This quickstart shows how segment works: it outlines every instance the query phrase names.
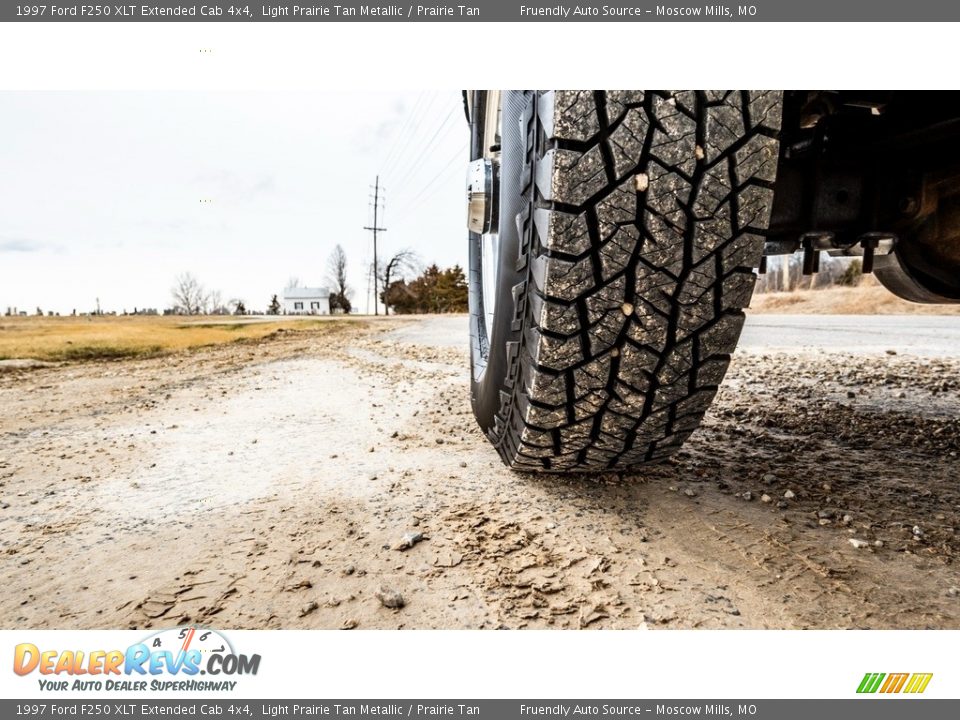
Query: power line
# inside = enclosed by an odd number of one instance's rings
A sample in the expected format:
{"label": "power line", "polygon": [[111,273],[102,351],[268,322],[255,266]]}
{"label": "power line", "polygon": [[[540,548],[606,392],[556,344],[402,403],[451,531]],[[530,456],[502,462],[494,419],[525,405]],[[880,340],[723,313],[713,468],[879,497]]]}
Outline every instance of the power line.
{"label": "power line", "polygon": [[[415,205],[409,207],[409,210],[395,218],[394,222],[401,222],[413,212],[423,206],[426,202],[434,197],[445,185],[441,183],[425,196]],[[444,177],[446,178],[452,175],[448,172]]]}
{"label": "power line", "polygon": [[435,93],[431,95],[416,111],[411,113],[409,123],[405,133],[398,136],[396,144],[397,151],[381,171],[381,175],[388,176],[416,158],[415,154],[425,132],[423,121],[430,117],[438,97]]}
{"label": "power line", "polygon": [[423,104],[428,94],[423,90],[418,97],[411,110],[407,115],[400,129],[395,136],[393,144],[385,157],[381,166],[381,174],[385,174],[388,168],[395,159],[396,153],[404,147],[400,140],[413,128],[412,121]]}
{"label": "power line", "polygon": [[420,150],[419,156],[410,166],[400,179],[394,182],[395,186],[402,187],[404,182],[417,170],[420,168],[430,155],[430,148],[444,127],[446,127],[453,115],[455,108],[451,108],[447,115],[424,146]]}
{"label": "power line", "polygon": [[[424,196],[427,190],[436,183],[436,181],[445,176],[446,171],[458,160],[464,160],[464,154],[468,148],[468,144],[464,144],[457,151],[443,166],[433,177],[429,182],[422,186],[419,192],[407,203],[407,207],[397,216],[396,222],[405,217],[411,212],[416,209],[426,200],[431,197],[434,193]],[[423,200],[417,204],[417,200],[423,197]]]}
{"label": "power line", "polygon": [[[437,98],[435,97],[422,108],[418,116],[414,120],[410,135],[402,141],[402,149],[382,174],[386,177],[397,177],[393,173],[398,173],[405,178],[411,174],[421,160],[425,150],[443,129],[448,118],[441,119],[439,123],[426,123],[434,114],[434,104]],[[442,109],[444,105],[442,100],[438,109]]]}
{"label": "power line", "polygon": [[423,102],[426,95],[426,91],[421,91],[418,95],[416,100],[410,110],[405,116],[400,124],[399,130],[393,135],[393,142],[388,153],[383,157],[382,164],[383,168],[389,163],[399,146],[398,140],[403,136],[410,124],[412,118],[416,113]]}
{"label": "power line", "polygon": [[380,191],[379,178],[377,174],[375,181],[373,207],[373,222],[372,226],[364,226],[365,230],[372,231],[373,235],[373,275],[374,297],[374,315],[378,315],[378,307],[379,303],[378,286],[377,236],[378,232],[385,232],[387,228],[378,226],[379,195]]}

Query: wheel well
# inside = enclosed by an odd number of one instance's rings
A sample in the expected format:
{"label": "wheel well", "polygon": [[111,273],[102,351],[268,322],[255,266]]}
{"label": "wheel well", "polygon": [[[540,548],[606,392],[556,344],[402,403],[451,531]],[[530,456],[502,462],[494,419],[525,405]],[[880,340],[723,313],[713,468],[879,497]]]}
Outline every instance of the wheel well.
{"label": "wheel well", "polygon": [[767,245],[767,254],[789,253],[804,247],[854,253],[871,252],[877,238],[891,238],[891,257],[877,260],[878,277],[897,294],[918,301],[960,302],[960,93],[916,91],[790,91],[785,94],[777,184]]}

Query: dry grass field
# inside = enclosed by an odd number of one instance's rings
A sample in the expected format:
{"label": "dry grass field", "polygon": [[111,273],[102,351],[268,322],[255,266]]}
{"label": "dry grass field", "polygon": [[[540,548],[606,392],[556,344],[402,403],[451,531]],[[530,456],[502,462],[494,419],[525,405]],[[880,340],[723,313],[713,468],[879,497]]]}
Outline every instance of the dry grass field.
{"label": "dry grass field", "polygon": [[[151,357],[171,352],[236,342],[254,342],[288,331],[314,331],[333,328],[354,319],[310,318],[301,317],[265,318],[220,316],[200,317],[166,316],[113,316],[31,317],[0,317],[0,361],[26,359],[49,362],[101,360]],[[960,305],[922,305],[901,300],[885,289],[873,277],[865,277],[859,286],[775,293],[754,294],[749,311],[758,314],[960,315]]]}
{"label": "dry grass field", "polygon": [[899,298],[885,288],[873,277],[865,276],[857,287],[837,287],[813,290],[797,290],[790,292],[756,293],[751,301],[750,310],[757,313],[806,314],[896,315],[922,314],[927,315],[960,315],[960,305],[924,304],[912,303]]}
{"label": "dry grass field", "polygon": [[341,320],[294,318],[263,321],[219,316],[204,318],[169,316],[86,316],[82,317],[0,317],[0,360],[28,358],[43,361],[75,361],[149,357],[182,350],[219,345],[227,343],[257,341],[280,333],[334,328],[342,324]]}

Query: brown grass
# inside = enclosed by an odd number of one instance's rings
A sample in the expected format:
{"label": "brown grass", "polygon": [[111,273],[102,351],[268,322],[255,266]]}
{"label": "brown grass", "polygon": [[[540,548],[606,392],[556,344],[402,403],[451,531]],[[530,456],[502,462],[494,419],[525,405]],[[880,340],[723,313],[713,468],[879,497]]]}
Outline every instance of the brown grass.
{"label": "brown grass", "polygon": [[786,292],[755,294],[750,306],[750,312],[774,314],[916,314],[955,315],[960,314],[960,305],[932,305],[912,303],[898,298],[871,277],[865,277],[858,287],[837,287],[818,290],[801,290]]}
{"label": "brown grass", "polygon": [[48,361],[76,361],[148,357],[176,351],[266,338],[279,330],[288,331],[315,329],[320,325],[331,327],[343,324],[340,320],[295,319],[260,322],[246,322],[223,317],[197,318],[171,317],[4,317],[0,318],[0,360],[26,358]]}

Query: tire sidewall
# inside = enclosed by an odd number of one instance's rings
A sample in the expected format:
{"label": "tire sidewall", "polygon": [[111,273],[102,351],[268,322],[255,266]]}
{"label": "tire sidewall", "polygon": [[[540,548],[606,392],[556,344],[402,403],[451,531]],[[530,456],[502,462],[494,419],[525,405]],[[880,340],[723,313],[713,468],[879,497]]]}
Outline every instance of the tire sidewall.
{"label": "tire sidewall", "polygon": [[[534,101],[534,94],[522,91],[503,91],[502,100],[503,116],[499,198],[499,248],[496,310],[491,328],[486,328],[483,303],[482,260],[481,236],[469,232],[469,291],[468,298],[471,332],[471,396],[474,412],[482,429],[488,433],[495,427],[495,419],[501,404],[501,393],[510,391],[511,360],[508,351],[509,343],[520,343],[522,331],[517,304],[513,289],[525,281],[525,269],[518,270],[523,244],[517,219],[532,199],[524,192],[524,177],[531,177],[532,168],[525,167],[531,154],[520,108],[528,108]],[[474,112],[471,121],[471,160],[482,156],[482,128],[487,93],[479,91],[474,94]]]}

